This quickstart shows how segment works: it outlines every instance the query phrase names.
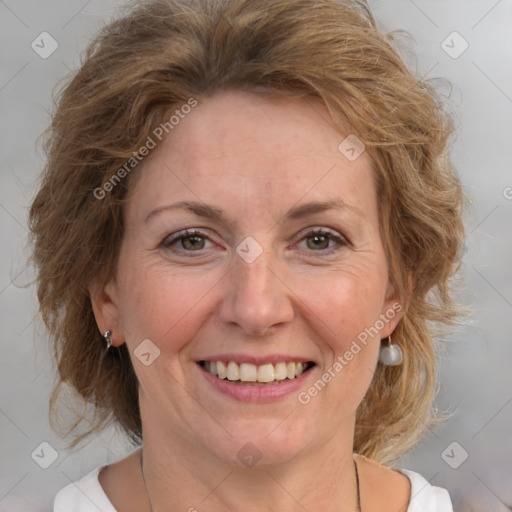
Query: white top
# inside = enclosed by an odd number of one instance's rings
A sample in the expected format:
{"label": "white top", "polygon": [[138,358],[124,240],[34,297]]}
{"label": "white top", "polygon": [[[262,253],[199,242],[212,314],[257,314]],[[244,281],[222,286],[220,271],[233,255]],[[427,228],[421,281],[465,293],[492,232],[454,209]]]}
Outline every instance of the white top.
{"label": "white top", "polygon": [[[117,512],[105,493],[98,480],[99,472],[107,466],[103,465],[89,473],[78,481],[68,485],[58,492],[54,501],[53,512]],[[411,500],[407,512],[454,512],[448,492],[444,489],[433,486],[419,474],[411,471],[399,469],[399,471],[408,477],[411,483]]]}

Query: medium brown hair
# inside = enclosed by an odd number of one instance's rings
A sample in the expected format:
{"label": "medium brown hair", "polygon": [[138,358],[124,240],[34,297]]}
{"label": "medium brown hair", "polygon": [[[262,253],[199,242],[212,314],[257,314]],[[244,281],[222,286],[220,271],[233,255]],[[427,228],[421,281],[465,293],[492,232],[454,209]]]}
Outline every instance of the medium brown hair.
{"label": "medium brown hair", "polygon": [[[122,205],[131,179],[122,179],[99,200],[93,192],[104,185],[146,141],[156,127],[167,121],[174,108],[228,88],[276,96],[283,95],[318,101],[326,106],[336,127],[349,128],[365,145],[372,160],[378,192],[379,216],[391,279],[408,310],[393,333],[393,342],[403,347],[404,363],[396,367],[377,366],[373,380],[357,414],[354,451],[382,462],[392,461],[413,446],[431,422],[437,362],[430,322],[450,324],[459,310],[452,299],[451,278],[458,268],[464,232],[461,216],[463,201],[462,187],[445,151],[454,126],[429,84],[411,74],[392,45],[392,36],[379,32],[365,2],[346,0],[154,0],[135,3],[121,17],[104,27],[88,48],[82,65],[60,94],[46,142],[47,162],[40,189],[29,212],[41,314],[54,340],[54,355],[58,363],[58,378],[50,400],[52,416],[63,385],[71,387],[94,411],[91,428],[72,442],[73,448],[84,437],[113,423],[119,425],[133,443],[142,441],[137,381],[125,344],[107,353],[92,310],[88,288],[92,281],[108,282],[114,275],[123,232]],[[70,434],[85,417],[85,413],[67,430]]]}

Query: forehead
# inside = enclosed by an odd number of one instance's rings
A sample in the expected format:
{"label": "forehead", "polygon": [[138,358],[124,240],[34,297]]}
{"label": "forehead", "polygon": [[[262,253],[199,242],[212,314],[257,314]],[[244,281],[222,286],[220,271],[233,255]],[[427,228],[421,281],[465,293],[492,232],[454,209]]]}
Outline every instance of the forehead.
{"label": "forehead", "polygon": [[212,97],[208,97],[201,100],[198,108],[189,115],[167,141],[163,149],[175,151],[179,147],[184,150],[174,155],[180,159],[185,158],[189,164],[199,163],[194,169],[203,169],[205,160],[211,161],[214,166],[216,159],[229,160],[246,160],[246,165],[240,169],[249,168],[254,160],[275,163],[275,168],[260,168],[256,176],[281,177],[275,171],[288,161],[299,161],[305,157],[312,159],[339,156],[338,145],[345,136],[335,129],[326,108],[319,101],[280,97],[266,97],[239,91],[224,91]]}
{"label": "forehead", "polygon": [[130,208],[142,209],[180,199],[186,199],[211,203],[221,201],[225,209],[242,206],[269,209],[275,204],[279,211],[304,199],[311,200],[339,197],[348,204],[366,209],[373,209],[375,198],[371,161],[365,152],[352,162],[338,147],[349,134],[335,128],[326,108],[320,102],[288,98],[270,98],[238,91],[227,91],[199,100],[199,104],[175,126],[167,138],[146,158],[131,192],[136,204]]}

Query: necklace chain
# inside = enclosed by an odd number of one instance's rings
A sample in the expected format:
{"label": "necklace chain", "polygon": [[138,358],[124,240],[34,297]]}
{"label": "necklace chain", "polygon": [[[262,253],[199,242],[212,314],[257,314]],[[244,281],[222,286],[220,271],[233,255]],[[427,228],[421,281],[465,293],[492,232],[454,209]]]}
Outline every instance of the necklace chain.
{"label": "necklace chain", "polygon": [[354,457],[354,463],[356,479],[357,497],[357,508],[358,512],[361,512],[361,505],[360,486],[359,478],[358,469],[357,463]]}
{"label": "necklace chain", "polygon": [[[360,486],[358,468],[356,461],[354,457],[354,464],[356,480],[357,498],[357,512],[361,512],[361,507]],[[142,477],[144,485],[150,506],[150,511],[153,512],[153,510],[146,483],[144,475],[143,464],[143,454],[141,449],[141,469]]]}

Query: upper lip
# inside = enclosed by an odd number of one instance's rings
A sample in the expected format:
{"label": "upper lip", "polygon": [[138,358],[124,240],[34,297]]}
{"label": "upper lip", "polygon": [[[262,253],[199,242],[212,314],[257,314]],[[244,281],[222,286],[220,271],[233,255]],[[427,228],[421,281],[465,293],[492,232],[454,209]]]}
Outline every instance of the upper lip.
{"label": "upper lip", "polygon": [[214,362],[221,361],[233,361],[239,364],[244,363],[253,364],[257,366],[265,364],[273,364],[281,362],[315,362],[310,358],[306,358],[299,356],[280,354],[271,354],[264,356],[261,355],[255,356],[247,354],[233,354],[222,354],[207,356],[197,360],[197,362],[204,361]]}

